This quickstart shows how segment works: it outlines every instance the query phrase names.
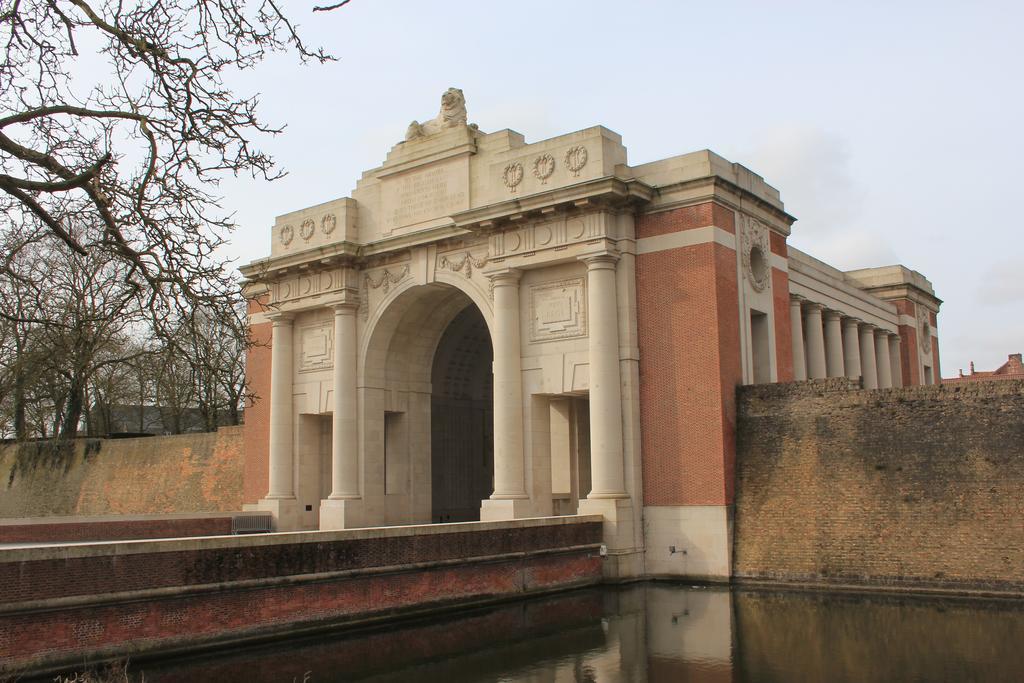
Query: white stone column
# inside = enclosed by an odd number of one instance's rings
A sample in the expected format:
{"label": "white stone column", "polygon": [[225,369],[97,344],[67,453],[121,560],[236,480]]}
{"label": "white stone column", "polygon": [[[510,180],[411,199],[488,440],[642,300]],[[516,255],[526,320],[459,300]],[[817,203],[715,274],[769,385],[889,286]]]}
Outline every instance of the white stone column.
{"label": "white stone column", "polygon": [[866,323],[860,326],[860,348],[862,381],[864,389],[878,389],[878,378],[876,366],[874,335],[874,326]]}
{"label": "white stone column", "polygon": [[804,339],[803,332],[802,297],[794,296],[790,298],[791,333],[794,380],[803,381],[808,378],[805,358]]}
{"label": "white stone column", "polygon": [[806,307],[805,323],[807,346],[806,350],[809,379],[824,379],[827,375],[825,356],[825,348],[822,315],[823,307],[816,303],[809,303]]}
{"label": "white stone column", "polygon": [[266,498],[272,500],[294,499],[293,444],[293,315],[284,313],[276,313],[269,316],[272,322],[270,407],[269,442],[269,491]]}
{"label": "white stone column", "polygon": [[619,363],[618,319],[615,272],[617,257],[608,253],[584,258],[588,269],[589,387],[592,489],[588,497],[592,499],[624,498],[628,495],[625,491],[622,432],[621,381]]}
{"label": "white stone column", "polygon": [[[494,336],[492,340],[494,355],[493,367],[494,381],[494,490],[491,501],[507,501],[526,499],[523,434],[523,402],[520,336],[520,271],[509,269],[490,276],[494,286]],[[492,512],[482,514],[490,520],[514,517],[514,506],[486,505]]]}
{"label": "white stone column", "polygon": [[877,329],[875,332],[875,352],[878,377],[878,388],[885,389],[892,388],[892,378],[891,363],[889,351],[888,332],[882,329]]}
{"label": "white stone column", "polygon": [[847,377],[851,379],[859,379],[861,375],[861,362],[859,332],[858,330],[860,322],[857,318],[845,318],[843,321],[843,336],[844,364]]}
{"label": "white stone column", "polygon": [[355,499],[360,497],[357,418],[357,372],[356,304],[347,303],[334,306],[334,370],[332,462],[332,490],[329,497],[334,500]]}
{"label": "white stone column", "polygon": [[844,377],[844,367],[841,316],[838,311],[829,310],[824,313],[824,328],[827,377]]}
{"label": "white stone column", "polygon": [[889,334],[889,347],[892,377],[892,385],[897,388],[903,386],[901,360],[901,340],[899,334]]}

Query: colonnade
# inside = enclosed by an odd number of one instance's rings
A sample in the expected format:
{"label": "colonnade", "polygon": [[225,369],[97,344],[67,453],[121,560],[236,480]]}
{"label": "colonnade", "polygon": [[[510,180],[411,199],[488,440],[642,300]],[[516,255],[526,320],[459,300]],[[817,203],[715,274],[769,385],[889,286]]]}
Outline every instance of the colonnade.
{"label": "colonnade", "polygon": [[[592,486],[588,499],[617,499],[626,497],[621,401],[616,270],[618,256],[609,252],[581,258],[587,265],[588,289],[591,472]],[[524,400],[520,340],[520,272],[512,268],[489,274],[494,287],[493,365],[494,379],[494,490],[491,501],[509,501],[498,508],[501,515],[519,516],[530,511],[516,502],[528,499],[524,445]],[[325,505],[361,498],[358,427],[356,303],[345,303],[334,306],[333,422],[331,492]],[[270,410],[269,489],[267,500],[295,500],[293,447],[294,411],[292,394],[294,339],[293,315],[279,312],[268,315],[272,322]]]}
{"label": "colonnade", "polygon": [[799,296],[790,296],[790,306],[794,375],[797,381],[845,376],[852,379],[863,379],[863,386],[867,389],[902,387],[902,375],[900,357],[900,338],[898,334],[852,317]]}
{"label": "colonnade", "polygon": [[[621,383],[619,363],[618,313],[616,275],[617,255],[605,253],[581,258],[587,264],[589,380],[591,481],[590,499],[626,498],[621,403]],[[519,274],[514,268],[490,274],[494,287],[494,430],[494,491],[491,500],[526,499],[523,409],[524,403],[521,374]]]}
{"label": "colonnade", "polygon": [[[350,302],[334,305],[333,424],[331,486],[329,501],[351,500],[360,498],[358,446],[357,362],[358,355],[356,323],[357,303]],[[294,335],[293,314],[275,313],[268,316],[272,321],[270,409],[269,488],[267,500],[295,500],[293,446],[293,367]]]}

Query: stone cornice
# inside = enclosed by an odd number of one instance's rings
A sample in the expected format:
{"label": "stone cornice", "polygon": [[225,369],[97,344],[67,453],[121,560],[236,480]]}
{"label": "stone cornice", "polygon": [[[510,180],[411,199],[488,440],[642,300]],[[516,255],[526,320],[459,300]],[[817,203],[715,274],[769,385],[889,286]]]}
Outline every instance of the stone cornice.
{"label": "stone cornice", "polygon": [[[647,211],[651,213],[664,211],[714,200],[736,211],[743,211],[743,206],[729,198],[728,194],[716,191],[721,189],[738,196],[739,199],[753,203],[760,209],[785,224],[786,228],[782,231],[787,237],[791,232],[789,227],[798,219],[782,210],[741,186],[719,176],[712,175],[658,186],[654,188],[658,198]],[[699,189],[706,186],[710,191],[698,195],[688,195],[685,199],[673,200],[666,197],[676,192]]]}
{"label": "stone cornice", "polygon": [[589,204],[598,205],[620,205],[634,203],[643,204],[651,201],[655,193],[654,188],[636,179],[624,179],[613,176],[608,176],[569,186],[468,210],[452,216],[456,226],[475,232],[488,232],[503,222],[515,222],[528,218],[552,213],[560,209],[565,210],[584,208]]}
{"label": "stone cornice", "polygon": [[287,271],[300,268],[346,265],[351,264],[359,255],[359,245],[346,241],[342,241],[276,257],[269,257],[257,260],[240,267],[239,271],[247,280],[258,281],[282,275]]}

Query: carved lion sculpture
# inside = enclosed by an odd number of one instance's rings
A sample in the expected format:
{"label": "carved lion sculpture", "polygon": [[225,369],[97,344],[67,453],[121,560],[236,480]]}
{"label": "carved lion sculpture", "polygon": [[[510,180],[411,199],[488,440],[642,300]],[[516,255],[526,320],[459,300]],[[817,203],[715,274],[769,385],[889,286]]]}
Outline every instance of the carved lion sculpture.
{"label": "carved lion sculpture", "polygon": [[405,139],[410,140],[435,134],[445,129],[467,124],[467,114],[464,95],[461,89],[455,88],[450,88],[441,96],[441,106],[439,114],[434,119],[420,123],[413,121],[409,126],[406,133]]}

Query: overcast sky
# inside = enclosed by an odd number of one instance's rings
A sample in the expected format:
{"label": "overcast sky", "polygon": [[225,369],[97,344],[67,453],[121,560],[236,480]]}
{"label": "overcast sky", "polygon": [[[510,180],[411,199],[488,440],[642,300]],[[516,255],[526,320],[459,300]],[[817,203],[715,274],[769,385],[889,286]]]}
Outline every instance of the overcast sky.
{"label": "overcast sky", "polygon": [[943,304],[939,320],[943,376],[952,376],[974,359],[978,369],[995,369],[1009,353],[1024,351],[1024,293],[1018,164],[1024,153],[1024,37],[1024,2],[595,2],[354,0],[336,12],[312,14],[312,0],[285,3],[307,39],[338,56],[338,63],[301,67],[293,57],[277,58],[232,81],[241,93],[261,92],[263,118],[288,125],[284,134],[263,143],[290,175],[273,183],[235,179],[222,185],[225,208],[235,211],[239,225],[229,253],[243,263],[269,254],[271,226],[276,215],[349,194],[362,171],[379,165],[411,120],[436,116],[440,94],[450,85],[464,89],[470,119],[487,132],[511,127],[532,142],[601,123],[622,135],[632,165],[706,148],[751,168],[780,190],[787,211],[797,217],[789,243],[843,270],[901,263],[928,276]]}

